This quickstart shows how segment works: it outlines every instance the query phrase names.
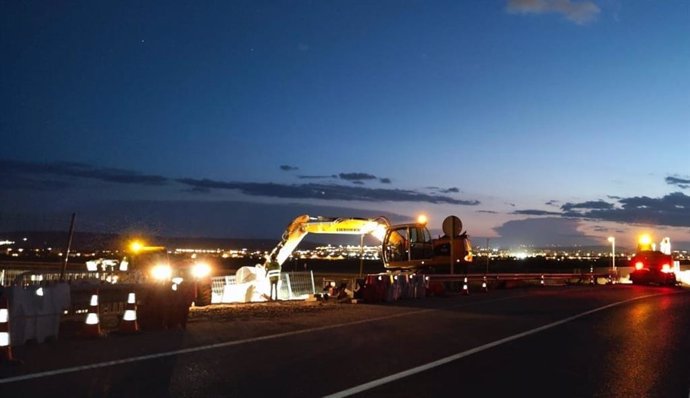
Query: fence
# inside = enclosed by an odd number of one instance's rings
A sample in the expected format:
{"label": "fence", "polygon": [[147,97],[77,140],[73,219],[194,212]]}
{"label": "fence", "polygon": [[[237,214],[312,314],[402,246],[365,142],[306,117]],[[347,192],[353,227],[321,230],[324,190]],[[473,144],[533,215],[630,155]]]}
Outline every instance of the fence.
{"label": "fence", "polygon": [[[45,282],[56,282],[60,281],[60,272],[50,272],[8,269],[0,269],[0,286],[10,286],[17,285],[24,286],[38,284]],[[77,272],[67,271],[64,276],[64,281],[109,281],[110,274],[95,272]]]}
{"label": "fence", "polygon": [[[248,282],[238,283],[235,276],[223,276],[212,278],[212,303],[256,302],[267,301],[270,291],[270,286],[267,278],[263,277],[258,277]],[[316,293],[313,272],[285,272],[281,273],[280,281],[278,287],[278,298],[285,300],[295,300],[304,299]]]}

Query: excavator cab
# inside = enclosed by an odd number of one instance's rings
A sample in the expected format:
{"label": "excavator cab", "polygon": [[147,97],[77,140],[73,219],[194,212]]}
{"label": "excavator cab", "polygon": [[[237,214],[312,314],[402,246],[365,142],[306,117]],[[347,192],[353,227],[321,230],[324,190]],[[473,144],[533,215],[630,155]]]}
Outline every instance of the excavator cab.
{"label": "excavator cab", "polygon": [[424,224],[403,224],[389,227],[384,238],[382,250],[383,260],[386,268],[393,269],[399,269],[418,268],[423,267],[430,262],[433,256],[433,247],[431,235]]}

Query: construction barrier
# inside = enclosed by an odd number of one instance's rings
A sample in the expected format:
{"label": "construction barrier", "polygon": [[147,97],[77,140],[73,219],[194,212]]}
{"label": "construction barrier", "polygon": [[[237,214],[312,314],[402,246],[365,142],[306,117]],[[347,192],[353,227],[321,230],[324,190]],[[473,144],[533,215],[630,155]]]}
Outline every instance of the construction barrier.
{"label": "construction barrier", "polygon": [[139,315],[138,324],[141,330],[156,330],[180,327],[185,329],[189,313],[189,309],[195,297],[195,288],[193,283],[183,282],[179,284],[174,284],[163,283],[151,286],[144,291],[146,297],[142,297],[142,304],[138,308]]}
{"label": "construction barrier", "polygon": [[390,276],[378,274],[379,275],[368,275],[363,290],[362,297],[366,302],[373,303],[381,302],[386,300],[390,284]]}
{"label": "construction barrier", "polygon": [[[212,289],[211,304],[223,303],[262,302],[268,300],[270,291],[269,281],[262,269],[254,267],[241,267],[234,276],[221,276],[212,278]],[[278,298],[282,300],[296,300],[305,299],[316,294],[313,272],[281,272],[278,287]]]}
{"label": "construction barrier", "polygon": [[60,319],[62,314],[70,305],[70,286],[65,283],[48,283],[50,284],[33,285],[25,287],[15,286],[4,288],[4,295],[10,303],[9,309],[12,341],[13,346],[23,345],[28,341],[34,341],[41,343],[50,338],[57,338],[59,333]]}
{"label": "construction barrier", "polygon": [[15,362],[12,352],[10,333],[9,312],[9,306],[7,298],[3,296],[4,297],[0,297],[0,363],[11,363]]}

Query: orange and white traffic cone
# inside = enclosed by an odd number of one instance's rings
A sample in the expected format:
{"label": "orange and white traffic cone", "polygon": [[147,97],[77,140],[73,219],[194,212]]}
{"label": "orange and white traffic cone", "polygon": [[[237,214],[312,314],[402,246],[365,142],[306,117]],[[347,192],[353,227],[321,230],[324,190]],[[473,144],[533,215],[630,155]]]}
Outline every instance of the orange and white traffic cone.
{"label": "orange and white traffic cone", "polygon": [[135,293],[131,292],[128,295],[127,303],[125,309],[122,320],[120,324],[119,331],[122,333],[135,333],[139,332],[139,326],[137,321],[136,306],[136,298]]}
{"label": "orange and white traffic cone", "polygon": [[540,280],[540,286],[543,286],[541,287],[545,286],[545,280],[544,275],[541,275]]}
{"label": "orange and white traffic cone", "polygon": [[10,335],[9,312],[9,304],[7,298],[3,297],[0,300],[0,363],[7,363],[14,364],[20,362],[13,358],[12,349],[10,343]]}
{"label": "orange and white traffic cone", "polygon": [[487,291],[488,293],[488,287],[487,280],[486,276],[483,277],[482,286],[482,291],[486,293]]}
{"label": "orange and white traffic cone", "polygon": [[92,294],[90,300],[89,307],[82,334],[85,337],[101,337],[102,333],[100,327],[99,313],[98,294],[97,288]]}
{"label": "orange and white traffic cone", "polygon": [[469,295],[468,280],[468,279],[469,278],[465,277],[463,282],[462,291],[464,295]]}

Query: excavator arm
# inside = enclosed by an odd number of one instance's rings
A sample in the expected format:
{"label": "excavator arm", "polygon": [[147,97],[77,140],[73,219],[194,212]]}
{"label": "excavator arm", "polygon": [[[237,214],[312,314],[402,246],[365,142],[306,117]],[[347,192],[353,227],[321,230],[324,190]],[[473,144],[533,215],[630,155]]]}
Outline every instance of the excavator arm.
{"label": "excavator arm", "polygon": [[379,217],[371,219],[363,218],[342,218],[312,217],[308,215],[302,215],[295,218],[287,227],[282,236],[281,240],[271,252],[266,261],[275,261],[282,265],[296,248],[306,235],[310,233],[321,234],[371,235],[382,241],[390,224],[388,220],[384,217]]}

